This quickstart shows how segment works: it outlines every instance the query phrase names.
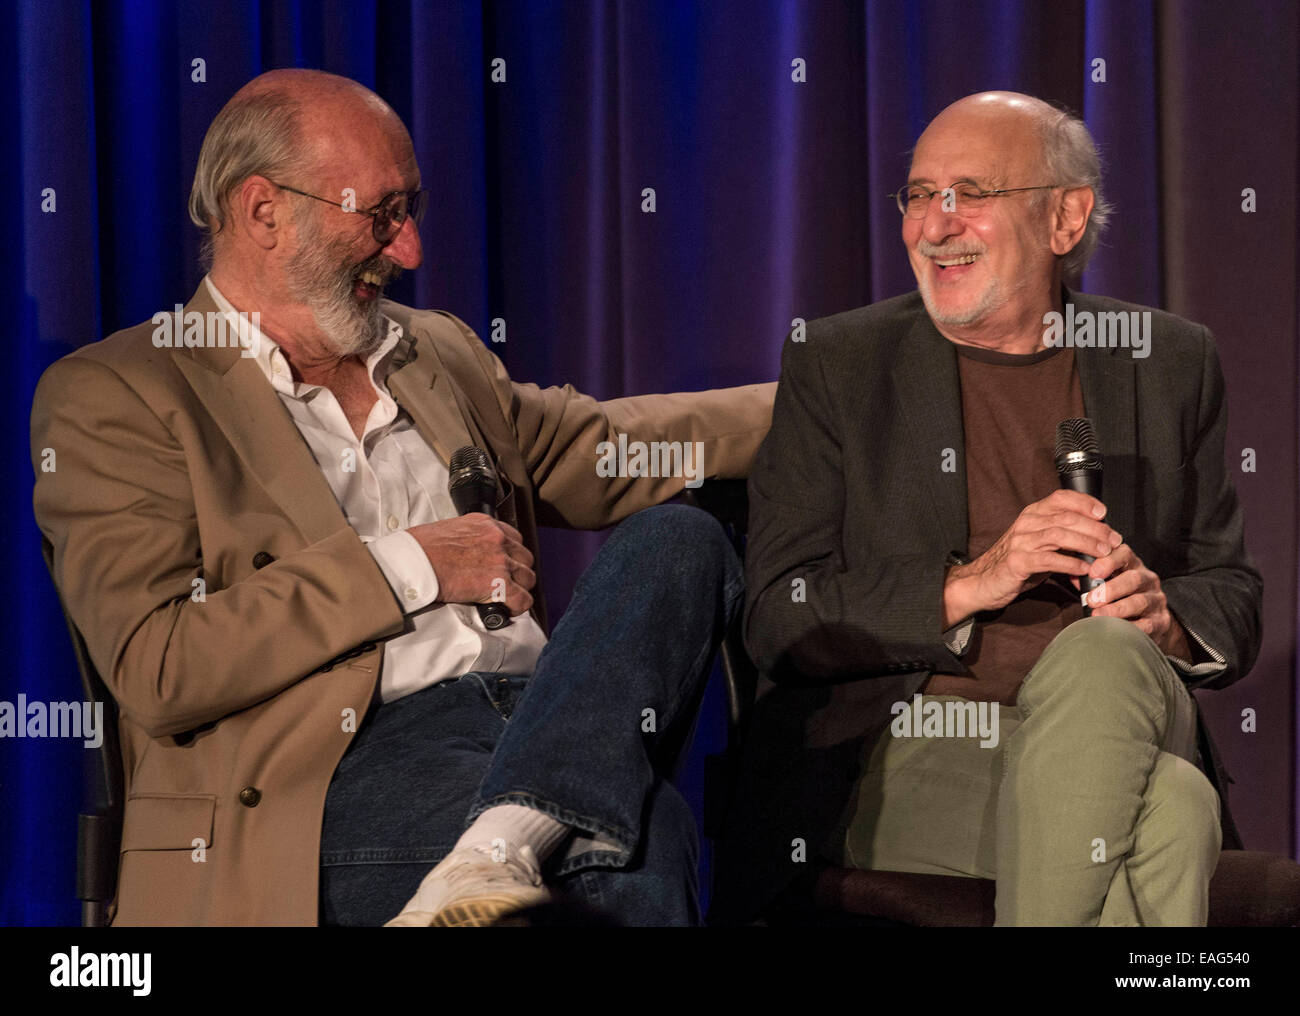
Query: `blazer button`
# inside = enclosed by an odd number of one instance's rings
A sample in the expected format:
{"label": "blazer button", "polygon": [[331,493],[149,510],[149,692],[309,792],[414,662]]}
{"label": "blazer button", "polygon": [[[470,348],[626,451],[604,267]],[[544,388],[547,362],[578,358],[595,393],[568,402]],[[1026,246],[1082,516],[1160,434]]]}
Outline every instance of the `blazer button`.
{"label": "blazer button", "polygon": [[261,800],[262,794],[258,788],[252,786],[248,786],[241,790],[239,794],[240,803],[247,807],[252,808],[257,806]]}
{"label": "blazer button", "polygon": [[252,564],[255,569],[261,569],[276,560],[273,555],[265,551],[260,551],[253,556]]}

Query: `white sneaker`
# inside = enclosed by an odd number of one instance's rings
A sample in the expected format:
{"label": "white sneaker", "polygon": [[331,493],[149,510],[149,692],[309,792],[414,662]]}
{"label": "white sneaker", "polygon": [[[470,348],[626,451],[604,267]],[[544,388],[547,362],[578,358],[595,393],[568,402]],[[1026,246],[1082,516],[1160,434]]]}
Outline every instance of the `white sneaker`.
{"label": "white sneaker", "polygon": [[515,848],[499,843],[495,846],[471,846],[453,850],[425,877],[418,890],[399,915],[386,923],[385,927],[477,927],[491,925],[503,916],[551,900],[551,893],[542,883],[539,864],[532,848],[527,845]]}

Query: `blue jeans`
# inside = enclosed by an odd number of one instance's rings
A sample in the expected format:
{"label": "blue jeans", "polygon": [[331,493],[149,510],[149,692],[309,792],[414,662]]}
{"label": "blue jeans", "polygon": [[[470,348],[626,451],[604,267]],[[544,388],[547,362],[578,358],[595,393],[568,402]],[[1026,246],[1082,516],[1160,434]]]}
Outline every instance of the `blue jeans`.
{"label": "blue jeans", "polygon": [[575,853],[567,840],[543,867],[548,886],[629,926],[698,925],[696,821],[687,804],[669,781],[689,740],[716,647],[743,600],[742,567],[718,523],[699,509],[664,505],[637,513],[617,527],[579,581],[568,608],[530,676],[472,672],[373,709],[336,770],[325,801],[321,855],[321,923],[375,927],[396,915],[473,819],[494,804],[516,803],[539,809],[607,847]]}

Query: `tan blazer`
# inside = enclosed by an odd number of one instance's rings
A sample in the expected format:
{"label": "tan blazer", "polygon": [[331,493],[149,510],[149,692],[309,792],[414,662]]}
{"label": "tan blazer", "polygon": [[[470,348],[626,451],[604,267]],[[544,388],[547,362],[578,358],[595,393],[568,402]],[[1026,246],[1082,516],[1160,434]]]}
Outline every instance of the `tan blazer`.
{"label": "tan blazer", "polygon": [[[309,449],[259,368],[236,348],[155,348],[153,324],[144,322],[53,363],[37,385],[32,418],[35,517],[54,549],[54,573],[64,601],[120,708],[126,799],[114,924],[312,925],[317,923],[319,842],[324,802],[330,778],[375,695],[385,639],[403,633],[403,614],[382,573],[345,519]],[[529,550],[538,555],[537,525],[601,528],[681,491],[683,478],[608,479],[596,476],[596,444],[626,432],[629,440],[703,441],[707,475],[743,477],[770,422],[775,385],[598,402],[573,390],[515,383],[467,326],[451,315],[384,303],[384,312],[405,327],[389,389],[443,461],[470,442],[490,451],[503,482],[499,516],[518,527]],[[216,311],[203,285],[185,311]],[[533,610],[545,628],[540,589]]]}

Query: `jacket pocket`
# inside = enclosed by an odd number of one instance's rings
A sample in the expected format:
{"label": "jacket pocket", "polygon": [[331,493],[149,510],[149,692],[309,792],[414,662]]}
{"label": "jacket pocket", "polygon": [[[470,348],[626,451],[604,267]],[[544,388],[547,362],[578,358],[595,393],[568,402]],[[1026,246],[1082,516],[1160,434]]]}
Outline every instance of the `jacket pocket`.
{"label": "jacket pocket", "polygon": [[161,794],[130,796],[125,803],[121,851],[195,849],[195,839],[201,840],[203,846],[212,846],[216,795],[176,795]]}
{"label": "jacket pocket", "polygon": [[131,796],[126,800],[113,926],[186,926],[211,923],[215,898],[208,852],[212,841],[216,795],[157,794]]}

